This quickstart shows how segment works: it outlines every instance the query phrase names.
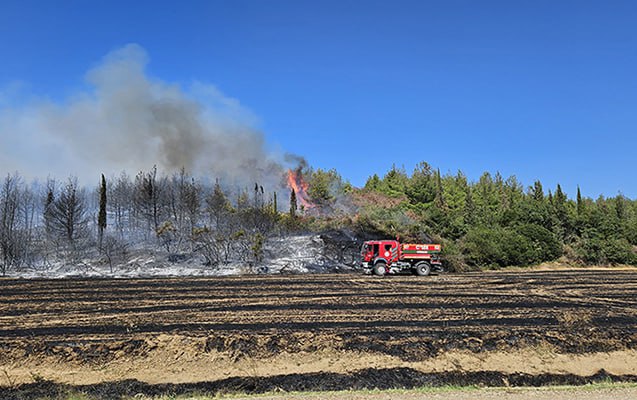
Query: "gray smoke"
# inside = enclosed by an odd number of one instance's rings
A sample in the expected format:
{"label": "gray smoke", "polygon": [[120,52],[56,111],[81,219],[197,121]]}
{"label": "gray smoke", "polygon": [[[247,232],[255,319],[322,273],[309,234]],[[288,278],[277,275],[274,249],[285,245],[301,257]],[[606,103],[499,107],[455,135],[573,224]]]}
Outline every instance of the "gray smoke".
{"label": "gray smoke", "polygon": [[32,99],[22,106],[16,106],[0,92],[0,172],[18,172],[29,178],[44,178],[48,175],[60,177],[74,175],[84,182],[96,182],[101,172],[111,176],[123,170],[133,173],[157,166],[166,173],[183,168],[195,174],[225,180],[227,184],[248,184],[256,182],[279,186],[284,172],[285,157],[267,149],[263,136],[255,127],[256,119],[234,99],[226,96],[213,86],[197,82],[187,88],[148,77],[145,70],[148,59],[146,52],[140,46],[131,44],[110,53],[86,75],[87,87],[63,101]]}

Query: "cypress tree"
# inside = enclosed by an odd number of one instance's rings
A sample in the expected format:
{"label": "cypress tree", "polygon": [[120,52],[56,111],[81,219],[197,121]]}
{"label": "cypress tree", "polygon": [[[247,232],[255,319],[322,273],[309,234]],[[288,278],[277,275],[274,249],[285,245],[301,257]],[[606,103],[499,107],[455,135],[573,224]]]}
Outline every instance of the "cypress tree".
{"label": "cypress tree", "polygon": [[289,214],[292,219],[296,218],[297,202],[296,194],[294,189],[291,190],[290,201],[290,209]]}
{"label": "cypress tree", "polygon": [[274,214],[277,214],[278,212],[277,196],[277,192],[275,190],[273,198],[273,204]]}
{"label": "cypress tree", "polygon": [[261,209],[263,209],[265,205],[264,196],[264,190],[263,186],[260,185],[259,187],[260,191],[260,205]]}
{"label": "cypress tree", "polygon": [[45,202],[44,211],[43,215],[45,223],[45,230],[48,236],[51,234],[52,227],[51,225],[52,219],[52,215],[53,204],[55,200],[52,186],[49,186]]}
{"label": "cypress tree", "polygon": [[553,199],[553,205],[555,216],[557,220],[559,227],[559,231],[555,233],[557,233],[561,236],[562,240],[565,240],[569,233],[570,229],[568,217],[567,206],[567,195],[563,192],[560,184],[557,184],[556,190]]}
{"label": "cypress tree", "polygon": [[578,216],[581,216],[583,212],[583,203],[582,199],[579,184],[577,187],[577,212]]}
{"label": "cypress tree", "polygon": [[103,237],[103,233],[107,226],[107,217],[106,208],[107,200],[106,187],[106,183],[104,175],[102,173],[101,177],[100,196],[99,206],[98,221],[98,238],[100,250],[102,246]]}
{"label": "cypress tree", "polygon": [[566,196],[563,192],[560,184],[558,182],[554,198],[556,206],[563,206],[567,200]]}

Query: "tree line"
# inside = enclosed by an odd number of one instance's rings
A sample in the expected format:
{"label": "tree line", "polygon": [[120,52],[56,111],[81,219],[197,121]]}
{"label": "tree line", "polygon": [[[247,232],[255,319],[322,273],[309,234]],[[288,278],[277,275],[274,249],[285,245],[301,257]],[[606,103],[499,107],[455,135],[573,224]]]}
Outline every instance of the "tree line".
{"label": "tree line", "polygon": [[112,268],[128,261],[135,250],[144,249],[163,252],[174,258],[197,254],[212,268],[232,261],[255,267],[264,261],[264,248],[269,238],[301,232],[319,232],[329,229],[348,229],[361,239],[401,237],[405,241],[435,241],[444,244],[444,260],[454,270],[530,265],[562,258],[566,261],[584,264],[637,264],[637,202],[620,195],[593,199],[582,197],[579,188],[574,199],[569,199],[559,184],[547,190],[539,180],[526,187],[513,176],[504,179],[500,174],[485,173],[473,183],[461,172],[443,175],[423,161],[410,174],[394,166],[384,176],[372,175],[361,189],[354,188],[334,170],[306,169],[303,174],[309,185],[306,194],[314,204],[311,210],[304,210],[293,190],[265,188],[257,182],[253,186],[229,190],[218,181],[209,182],[193,177],[184,170],[171,175],[161,175],[155,167],[131,177],[125,173],[107,179],[102,175],[93,189],[83,188],[73,176],[61,182],[50,179],[43,183],[28,183],[17,174],[9,174],[2,181],[0,189],[0,273],[22,268],[44,269],[61,262],[82,265],[89,260],[98,260]]}
{"label": "tree line", "polygon": [[388,235],[402,235],[413,240],[430,239],[440,241],[445,245],[445,256],[449,264],[456,269],[531,265],[564,257],[565,261],[588,264],[637,264],[637,202],[620,194],[614,197],[599,196],[596,200],[583,197],[578,186],[576,199],[569,199],[559,184],[554,188],[546,189],[539,180],[526,188],[513,176],[504,179],[498,172],[494,175],[486,172],[475,182],[470,182],[463,173],[443,175],[424,161],[409,175],[402,169],[394,167],[382,177],[374,175],[367,180],[363,192],[385,196],[385,202],[369,203],[362,211],[359,223]]}

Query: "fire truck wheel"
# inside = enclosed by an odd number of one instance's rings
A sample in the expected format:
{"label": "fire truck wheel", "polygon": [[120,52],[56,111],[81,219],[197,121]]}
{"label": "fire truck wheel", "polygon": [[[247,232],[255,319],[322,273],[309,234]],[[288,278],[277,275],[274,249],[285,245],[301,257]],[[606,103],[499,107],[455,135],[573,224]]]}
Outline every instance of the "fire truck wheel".
{"label": "fire truck wheel", "polygon": [[386,263],[381,261],[374,265],[373,271],[375,275],[382,276],[384,276],[386,273]]}
{"label": "fire truck wheel", "polygon": [[431,270],[429,263],[422,261],[424,262],[420,262],[415,265],[415,271],[418,276],[427,276],[430,274]]}

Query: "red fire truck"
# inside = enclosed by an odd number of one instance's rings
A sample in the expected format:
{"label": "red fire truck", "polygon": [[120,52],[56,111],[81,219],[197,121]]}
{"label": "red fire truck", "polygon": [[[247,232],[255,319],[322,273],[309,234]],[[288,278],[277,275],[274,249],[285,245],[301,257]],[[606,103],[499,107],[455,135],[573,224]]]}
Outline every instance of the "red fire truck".
{"label": "red fire truck", "polygon": [[379,240],[377,241],[368,241],[363,244],[361,252],[362,260],[362,266],[366,273],[372,273],[380,276],[388,274],[395,274],[409,272],[414,273],[420,276],[427,276],[433,271],[439,272],[443,270],[440,256],[441,248],[441,244],[402,244],[395,240]]}

